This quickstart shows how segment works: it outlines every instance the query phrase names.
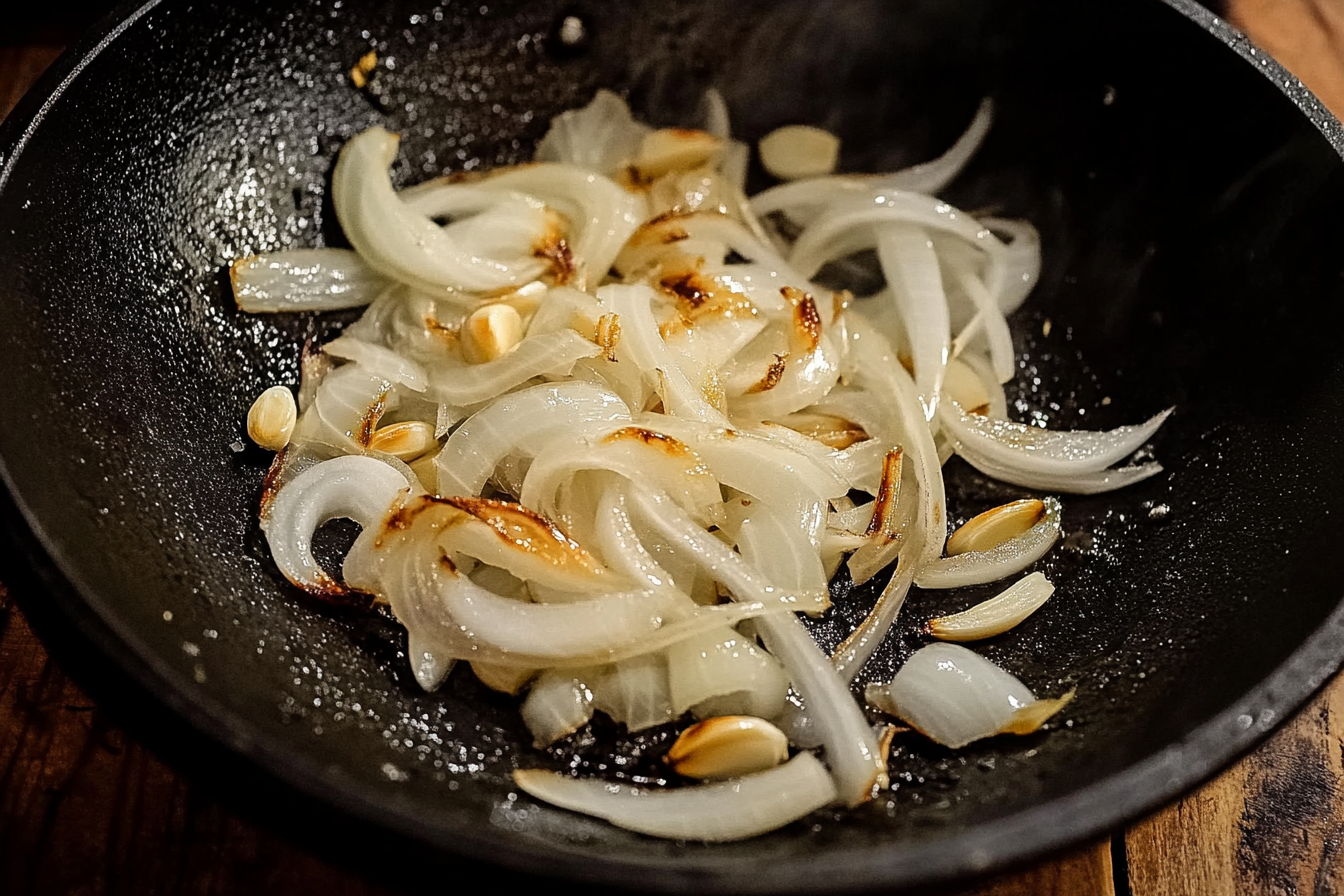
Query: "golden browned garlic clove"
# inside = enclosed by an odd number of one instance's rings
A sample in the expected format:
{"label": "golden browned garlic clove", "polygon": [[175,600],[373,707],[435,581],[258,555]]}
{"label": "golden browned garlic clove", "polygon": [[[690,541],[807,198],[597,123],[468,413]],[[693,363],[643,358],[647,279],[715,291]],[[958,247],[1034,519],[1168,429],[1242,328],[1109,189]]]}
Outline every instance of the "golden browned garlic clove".
{"label": "golden browned garlic clove", "polygon": [[947,363],[943,387],[943,391],[960,405],[967,413],[983,415],[989,413],[990,395],[981,379],[968,364],[956,358],[951,358]]}
{"label": "golden browned garlic clove", "polygon": [[288,444],[293,432],[297,418],[297,406],[293,395],[288,387],[278,385],[265,390],[252,404],[247,417],[247,429],[249,437],[258,445],[271,451],[279,451]]}
{"label": "golden browned garlic clove", "polygon": [[508,304],[493,303],[474,310],[464,321],[461,332],[461,341],[463,357],[468,363],[477,364],[489,362],[504,356],[521,342],[523,335],[522,318],[518,311]]}
{"label": "golden browned garlic clove", "polygon": [[643,140],[638,158],[634,163],[640,174],[647,178],[655,178],[671,172],[693,169],[710,162],[722,149],[723,140],[704,131],[682,128],[666,128],[649,132]]}
{"label": "golden browned garlic clove", "polygon": [[521,692],[522,688],[537,675],[537,670],[519,668],[477,661],[470,663],[472,670],[480,681],[492,690],[511,695],[516,695]]}
{"label": "golden browned garlic clove", "polygon": [[707,719],[683,731],[667,754],[668,761],[678,774],[698,779],[713,780],[742,776],[775,767],[788,758],[788,741],[786,735],[772,724],[762,719],[748,716],[720,716]]}
{"label": "golden browned garlic clove", "polygon": [[840,144],[839,138],[829,132],[819,128],[803,125],[790,125],[776,129],[759,141],[758,148],[762,164],[770,174],[782,180],[791,180],[828,175],[834,171],[837,163]]}
{"label": "golden browned garlic clove", "polygon": [[393,455],[404,461],[414,460],[437,446],[434,425],[423,421],[407,421],[378,428],[371,437],[367,446],[371,449]]}
{"label": "golden browned garlic clove", "polygon": [[1029,530],[1039,522],[1045,513],[1045,505],[1039,499],[1024,499],[990,509],[969,520],[949,537],[946,546],[947,557],[964,553],[988,551]]}

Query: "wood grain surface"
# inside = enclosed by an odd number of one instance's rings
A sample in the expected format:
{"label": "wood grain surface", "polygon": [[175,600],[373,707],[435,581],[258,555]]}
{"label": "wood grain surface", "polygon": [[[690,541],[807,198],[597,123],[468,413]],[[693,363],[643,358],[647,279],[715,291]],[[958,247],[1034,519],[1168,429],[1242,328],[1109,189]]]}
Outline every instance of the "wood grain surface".
{"label": "wood grain surface", "polygon": [[[164,762],[148,745],[159,738],[133,715],[114,715],[89,696],[48,654],[10,590],[0,583],[0,894],[269,894],[322,893],[359,896],[409,891],[415,883],[380,873],[377,865],[323,849],[320,837],[295,835],[291,819],[260,815],[198,762]],[[1213,896],[1217,894],[1344,894],[1344,678],[1335,678],[1302,712],[1248,757],[1196,792],[1109,840],[1100,842],[950,894],[964,896]],[[1236,0],[1226,9],[1231,20],[1270,50],[1339,112],[1344,110],[1344,0]],[[0,46],[0,119],[59,52],[56,46]]]}

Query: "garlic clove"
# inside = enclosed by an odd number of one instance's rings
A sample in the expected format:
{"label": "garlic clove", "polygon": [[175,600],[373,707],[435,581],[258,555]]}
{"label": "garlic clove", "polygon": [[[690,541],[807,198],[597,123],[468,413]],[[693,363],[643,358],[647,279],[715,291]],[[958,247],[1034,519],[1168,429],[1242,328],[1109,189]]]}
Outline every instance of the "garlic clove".
{"label": "garlic clove", "polygon": [[784,181],[828,175],[834,171],[838,160],[840,139],[824,129],[803,125],[790,125],[779,128],[762,138],[758,145],[759,154],[763,165],[770,174]]}
{"label": "garlic clove", "polygon": [[674,171],[690,170],[709,163],[720,153],[725,142],[721,139],[701,130],[681,128],[666,128],[651,132],[644,137],[639,155],[634,164],[642,177],[652,179]]}
{"label": "garlic clove", "polygon": [[271,451],[279,451],[289,443],[297,420],[297,406],[293,395],[288,387],[277,385],[266,390],[254,401],[247,415],[247,429],[249,437],[258,445]]}
{"label": "garlic clove", "polygon": [[1024,499],[990,509],[972,518],[954,532],[947,540],[946,553],[949,557],[964,553],[989,551],[1017,536],[1026,532],[1038,523],[1045,514],[1045,504],[1037,499]]}
{"label": "garlic clove", "polygon": [[421,421],[406,421],[378,428],[371,437],[368,444],[369,449],[384,452],[405,461],[412,461],[438,446],[433,424]]}
{"label": "garlic clove", "polygon": [[788,758],[788,739],[781,730],[765,720],[749,716],[718,716],[703,721],[684,730],[666,755],[676,773],[689,777],[710,780],[742,776],[775,767]]}
{"label": "garlic clove", "polygon": [[478,308],[467,317],[461,329],[461,346],[464,359],[470,364],[478,364],[496,360],[512,351],[521,341],[523,336],[523,318],[511,304],[493,303]]}

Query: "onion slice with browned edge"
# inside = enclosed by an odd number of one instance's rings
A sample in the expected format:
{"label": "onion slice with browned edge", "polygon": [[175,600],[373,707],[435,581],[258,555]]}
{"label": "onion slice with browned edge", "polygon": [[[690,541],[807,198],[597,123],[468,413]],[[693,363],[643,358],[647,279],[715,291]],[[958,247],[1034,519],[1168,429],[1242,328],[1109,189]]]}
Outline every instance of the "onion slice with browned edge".
{"label": "onion slice with browned edge", "polygon": [[920,649],[909,659],[888,685],[869,684],[864,695],[870,704],[900,718],[936,742],[954,748],[1001,733],[1026,734],[1036,730],[1072,699],[1072,693],[1056,700],[1038,700],[1019,679],[969,649],[950,643],[935,643]]}
{"label": "onion slice with browned edge", "polygon": [[410,492],[411,487],[401,472],[376,459],[355,454],[331,459],[315,465],[288,482],[271,503],[269,516],[262,525],[275,562],[287,579],[305,590],[327,593],[338,585],[312,556],[312,540],[317,529],[330,520],[347,517],[367,528],[378,524],[399,496]]}

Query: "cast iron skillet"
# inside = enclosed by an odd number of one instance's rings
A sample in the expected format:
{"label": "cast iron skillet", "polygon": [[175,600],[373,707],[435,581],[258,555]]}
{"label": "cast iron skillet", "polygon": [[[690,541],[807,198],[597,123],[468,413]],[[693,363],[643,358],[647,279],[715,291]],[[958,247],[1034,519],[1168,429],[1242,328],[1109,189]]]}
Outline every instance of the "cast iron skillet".
{"label": "cast iron skillet", "polygon": [[[71,622],[158,701],[290,786],[409,840],[527,871],[643,888],[814,891],[931,882],[998,867],[1103,831],[1175,797],[1250,747],[1336,669],[1344,649],[1344,481],[1337,423],[1344,399],[1340,349],[1344,188],[1337,125],[1285,74],[1192,4],[1132,3],[1083,10],[1068,2],[954,3],[665,2],[635,9],[619,3],[241,3],[226,9],[166,0],[124,9],[57,64],[0,131],[0,447],[12,538]],[[1051,731],[949,751],[903,736],[892,751],[893,792],[856,812],[823,813],[752,842],[714,846],[654,841],[539,805],[509,787],[511,769],[541,764],[618,777],[657,773],[667,731],[632,739],[601,725],[555,751],[534,751],[511,704],[460,674],[428,696],[408,676],[397,626],[380,617],[314,603],[279,585],[253,518],[266,456],[241,441],[244,412],[263,386],[296,380],[300,346],[331,335],[350,316],[250,317],[233,310],[223,272],[235,256],[278,247],[340,242],[326,194],[330,164],[346,137],[376,123],[404,133],[397,181],[525,158],[553,114],[586,101],[598,86],[617,87],[653,123],[692,123],[704,87],[722,90],[745,139],[798,119],[831,127],[845,138],[844,167],[874,171],[928,158],[950,143],[986,92],[998,103],[998,122],[984,150],[946,198],[961,206],[1031,219],[1042,232],[1046,272],[1016,323],[1023,364],[1010,398],[1017,413],[1063,426],[1109,426],[1178,408],[1151,448],[1168,472],[1114,496],[1066,499],[1066,540],[1042,565],[1060,587],[1047,610],[983,650],[1048,696],[1076,687],[1077,699]],[[892,640],[864,677],[883,678],[920,642],[912,623],[976,597],[933,593],[910,598],[907,633]],[[954,515],[1021,494],[950,465]],[[343,73],[373,45],[385,62],[376,98],[353,91]],[[833,641],[866,596],[837,587],[837,610],[817,634]],[[565,47],[553,35],[562,14],[585,21],[585,40]],[[623,768],[610,761],[613,744],[642,758]]]}

